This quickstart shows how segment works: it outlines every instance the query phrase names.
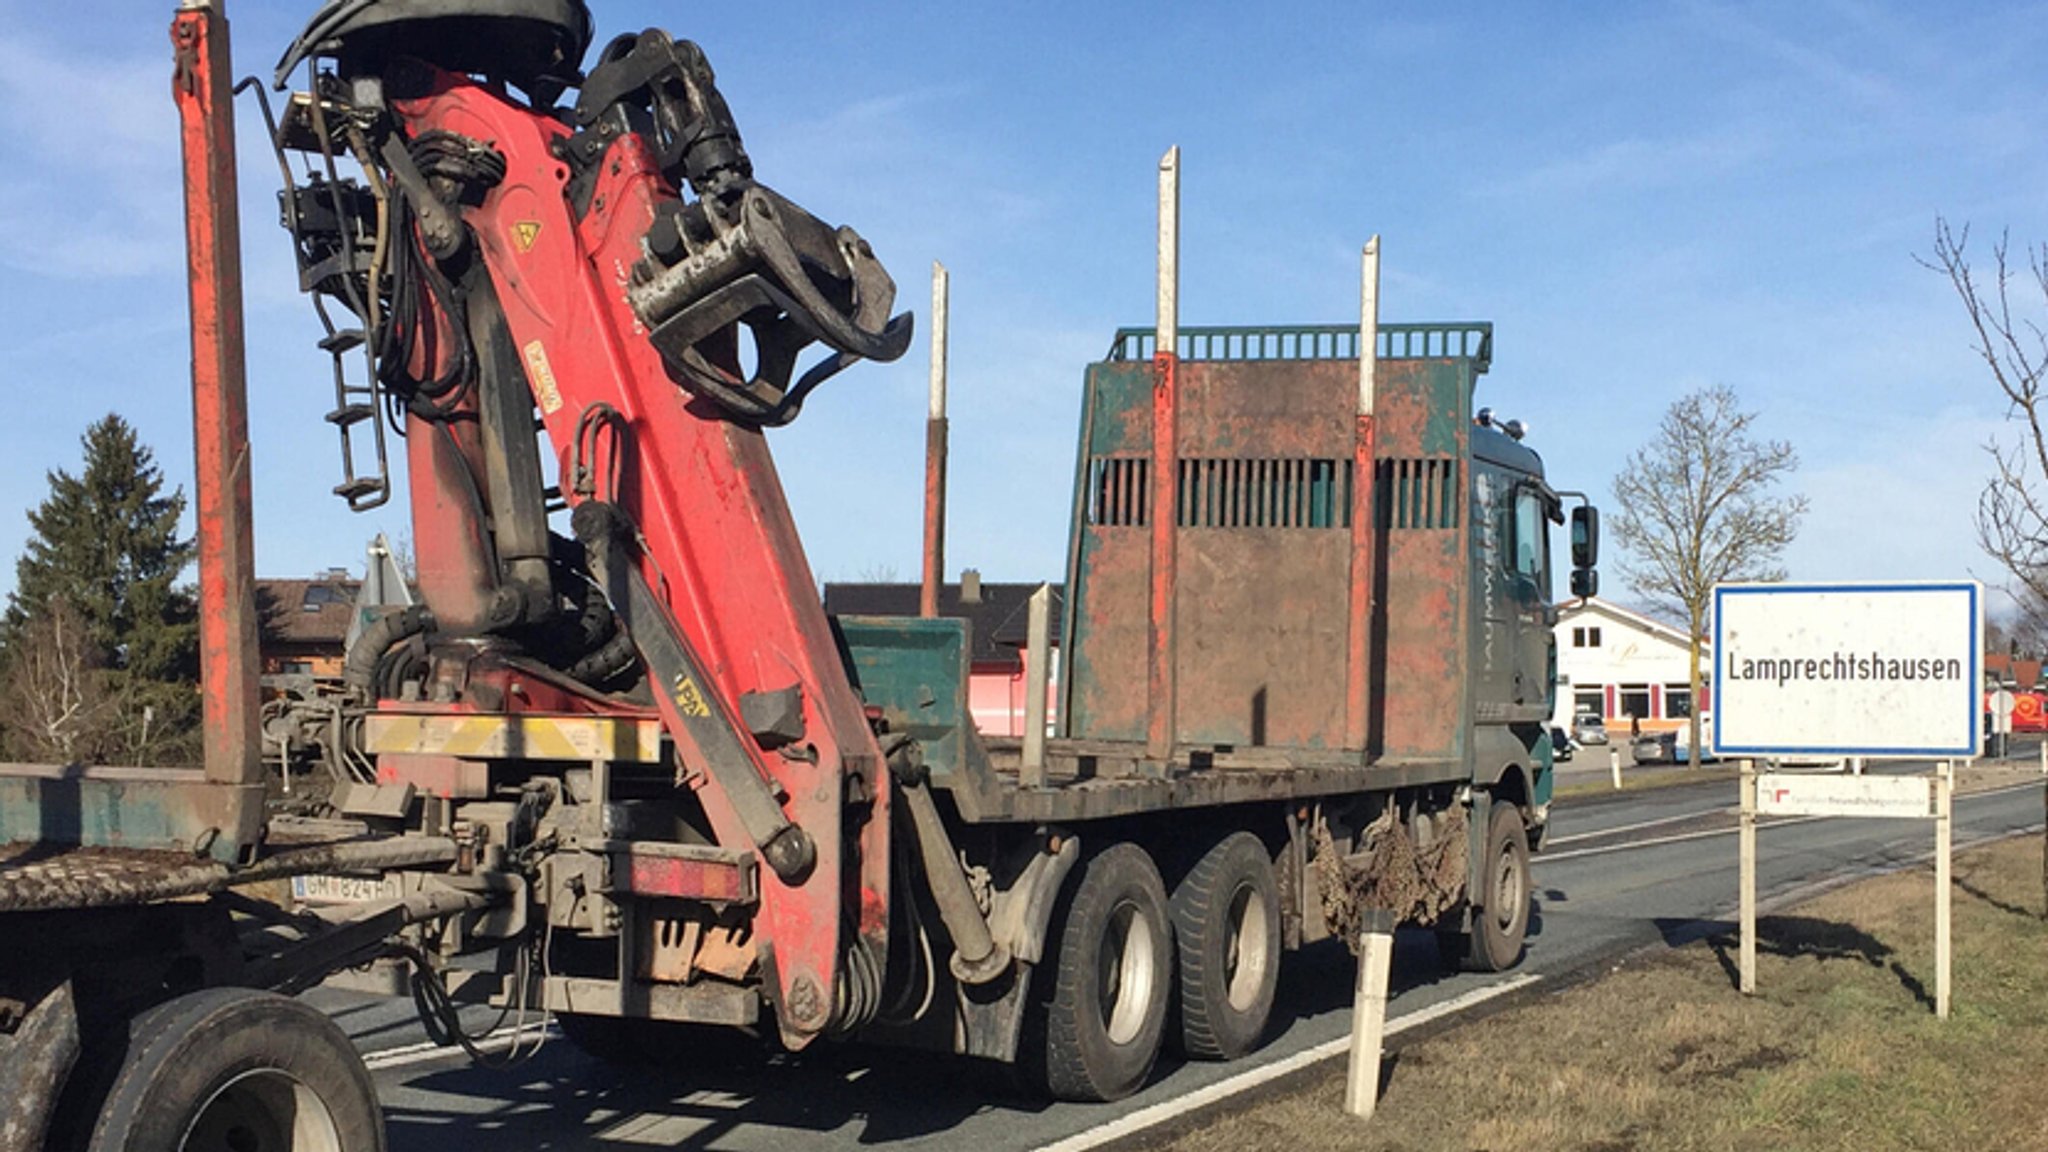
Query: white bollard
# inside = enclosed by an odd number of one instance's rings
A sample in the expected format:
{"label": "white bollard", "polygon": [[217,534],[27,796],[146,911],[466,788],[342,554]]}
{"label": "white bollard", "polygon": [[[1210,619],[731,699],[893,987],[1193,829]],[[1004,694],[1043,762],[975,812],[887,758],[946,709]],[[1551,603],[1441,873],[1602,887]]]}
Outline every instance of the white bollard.
{"label": "white bollard", "polygon": [[1618,748],[1610,746],[1610,763],[1613,789],[1619,790],[1623,787],[1620,755]]}
{"label": "white bollard", "polygon": [[1394,941],[1392,913],[1382,910],[1367,910],[1362,917],[1358,976],[1351,1033],[1345,1110],[1348,1114],[1368,1120],[1373,1115],[1377,1102],[1389,978]]}

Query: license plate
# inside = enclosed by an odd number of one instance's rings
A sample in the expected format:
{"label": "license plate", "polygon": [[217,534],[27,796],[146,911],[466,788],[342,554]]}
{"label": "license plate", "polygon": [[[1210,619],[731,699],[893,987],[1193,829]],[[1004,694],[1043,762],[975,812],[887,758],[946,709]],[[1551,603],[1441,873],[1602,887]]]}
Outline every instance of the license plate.
{"label": "license plate", "polygon": [[292,878],[292,890],[295,901],[310,904],[348,904],[400,899],[402,895],[396,877],[365,877],[334,875],[300,875]]}

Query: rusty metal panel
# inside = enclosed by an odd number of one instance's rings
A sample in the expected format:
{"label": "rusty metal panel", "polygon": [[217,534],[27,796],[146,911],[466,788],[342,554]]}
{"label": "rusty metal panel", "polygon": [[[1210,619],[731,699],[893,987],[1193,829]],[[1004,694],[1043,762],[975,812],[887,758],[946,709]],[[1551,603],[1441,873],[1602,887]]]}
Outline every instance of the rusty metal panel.
{"label": "rusty metal panel", "polygon": [[1341,746],[1349,573],[1349,513],[1357,369],[1353,361],[1196,361],[1182,365],[1178,564],[1182,584],[1177,608],[1179,708],[1178,738],[1183,744],[1331,748]]}
{"label": "rusty metal panel", "polygon": [[1141,740],[1146,737],[1151,549],[1148,517],[1154,368],[1148,363],[1091,365],[1088,372],[1076,474],[1075,523],[1069,561],[1069,602],[1062,643],[1068,679],[1061,726],[1068,734],[1096,739]]}
{"label": "rusty metal panel", "polygon": [[1332,748],[1342,746],[1350,537],[1342,529],[1238,528],[1184,530],[1179,542],[1181,587],[1178,608],[1179,741],[1184,744]]}
{"label": "rusty metal panel", "polygon": [[1380,492],[1377,504],[1381,596],[1374,613],[1375,688],[1371,703],[1374,748],[1390,757],[1463,758],[1470,720],[1469,499],[1470,475],[1467,434],[1473,373],[1467,361],[1416,360],[1382,363],[1377,420]]}
{"label": "rusty metal panel", "polygon": [[[1116,362],[1091,367],[1076,480],[1077,521],[1070,572],[1068,737],[1096,740],[1139,740],[1146,734],[1148,617],[1155,564],[1146,527],[1155,484],[1173,483],[1175,606],[1175,737],[1180,744],[1336,750],[1360,741],[1347,735],[1346,692],[1352,661],[1355,554],[1372,558],[1367,680],[1367,748],[1396,758],[1454,760],[1463,757],[1469,717],[1468,425],[1475,366],[1469,359],[1384,360],[1370,476],[1360,470],[1355,361],[1297,360],[1187,361],[1177,364],[1174,467],[1169,478],[1156,463],[1150,436],[1152,365]],[[1361,490],[1378,476],[1385,488],[1374,496],[1373,547],[1359,548],[1350,531]]]}
{"label": "rusty metal panel", "polygon": [[1185,457],[1215,456],[1247,459],[1348,458],[1352,448],[1358,374],[1356,361],[1184,361],[1180,366],[1180,454]]}
{"label": "rusty metal panel", "polygon": [[0,765],[0,842],[31,841],[49,844],[176,851],[227,862],[238,860],[262,838],[261,788],[210,782],[201,770],[78,766]]}
{"label": "rusty metal panel", "polygon": [[1090,455],[1145,454],[1151,447],[1151,425],[1150,396],[1154,378],[1153,365],[1146,362],[1135,364],[1092,364],[1088,370],[1089,401],[1094,409],[1089,429],[1090,437],[1083,449]]}
{"label": "rusty metal panel", "polygon": [[1074,597],[1068,612],[1073,638],[1069,651],[1071,681],[1066,730],[1080,738],[1114,740],[1144,740],[1147,733],[1147,668],[1150,537],[1140,526],[1083,528],[1077,586],[1085,595]]}
{"label": "rusty metal panel", "polygon": [[1148,699],[1149,613],[1158,564],[1148,546],[1159,527],[1152,497],[1169,494],[1173,528],[1173,735],[1178,744],[1334,748],[1343,744],[1346,612],[1350,596],[1349,529],[1354,447],[1356,364],[1339,361],[1183,362],[1176,365],[1175,450],[1169,476],[1149,440],[1153,376],[1143,364],[1092,366],[1076,504],[1080,519],[1071,578],[1069,736],[1103,740],[1141,739],[1157,702]]}

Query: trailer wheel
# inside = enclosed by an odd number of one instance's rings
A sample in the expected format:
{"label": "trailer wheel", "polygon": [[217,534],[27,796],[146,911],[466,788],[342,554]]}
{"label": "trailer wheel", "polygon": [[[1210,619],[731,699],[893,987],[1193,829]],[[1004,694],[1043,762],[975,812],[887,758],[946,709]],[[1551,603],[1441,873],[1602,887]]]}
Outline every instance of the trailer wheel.
{"label": "trailer wheel", "polygon": [[1178,949],[1182,1048],[1190,1057],[1230,1061],[1252,1052],[1262,1040],[1274,1002],[1281,954],[1279,893],[1271,859],[1263,843],[1250,832],[1236,832],[1210,849],[1174,891],[1171,905]]}
{"label": "trailer wheel", "polygon": [[1150,855],[1133,843],[1115,844],[1089,861],[1068,909],[1060,939],[1045,1032],[1045,1079],[1047,1088],[1060,1099],[1106,1102],[1129,1095],[1145,1083],[1156,1061],[1164,1030],[1172,970],[1172,938],[1163,883]]}
{"label": "trailer wheel", "polygon": [[1466,968],[1480,972],[1500,972],[1510,969],[1521,959],[1528,922],[1531,887],[1528,840],[1519,811],[1514,805],[1496,801],[1491,808],[1481,875],[1482,888],[1473,911],[1472,927],[1463,959]]}
{"label": "trailer wheel", "polygon": [[215,988],[184,995],[139,1015],[129,1025],[127,1052],[92,1133],[91,1152],[384,1152],[384,1121],[369,1074],[346,1035],[323,1014],[291,998],[251,989]]}

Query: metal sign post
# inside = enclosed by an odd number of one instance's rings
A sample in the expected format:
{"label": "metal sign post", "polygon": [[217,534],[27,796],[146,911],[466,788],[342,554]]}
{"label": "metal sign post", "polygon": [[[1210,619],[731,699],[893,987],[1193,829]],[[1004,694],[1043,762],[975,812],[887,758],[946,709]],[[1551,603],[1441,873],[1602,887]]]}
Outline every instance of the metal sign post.
{"label": "metal sign post", "polygon": [[1935,851],[1936,885],[1935,898],[1936,1014],[1939,1019],[1947,1020],[1950,1014],[1951,940],[1953,762],[1944,761],[1936,779],[1936,847]]}
{"label": "metal sign post", "polygon": [[1754,995],[1756,988],[1756,859],[1757,779],[1754,761],[1744,760],[1741,767],[1739,852],[1740,954],[1739,966],[1740,990],[1744,995]]}
{"label": "metal sign post", "polygon": [[1740,937],[1739,982],[1743,995],[1756,992],[1756,828],[1761,816],[1845,817],[1931,819],[1935,822],[1935,1012],[1940,1019],[1948,1019],[1950,1006],[1953,761],[1943,761],[1933,776],[1832,776],[1757,772],[1752,760],[1741,762],[1741,807],[1739,833]]}
{"label": "metal sign post", "polygon": [[[1977,584],[1725,585],[1715,589],[1716,752],[1741,756],[1739,988],[1744,995],[1756,992],[1756,828],[1761,816],[1933,819],[1935,826],[1935,1015],[1944,1020],[1950,1015],[1953,781],[1955,760],[1983,752],[1981,677],[1982,596]],[[1757,772],[1754,758],[1761,756],[1841,756],[1859,770],[1850,775]],[[1863,759],[1937,758],[1940,767],[1932,776],[1862,775]],[[1993,702],[1993,714],[2009,713],[2009,698]]]}

